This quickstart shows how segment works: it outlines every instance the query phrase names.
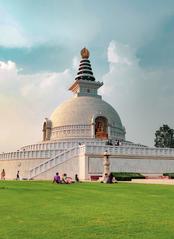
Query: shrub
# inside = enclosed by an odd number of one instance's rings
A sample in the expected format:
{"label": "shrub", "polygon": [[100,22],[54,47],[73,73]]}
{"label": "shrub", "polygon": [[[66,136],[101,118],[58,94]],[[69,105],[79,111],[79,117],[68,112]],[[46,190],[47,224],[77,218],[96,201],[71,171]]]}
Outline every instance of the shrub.
{"label": "shrub", "polygon": [[140,173],[124,172],[112,172],[113,176],[119,181],[131,181],[133,179],[143,179],[146,177],[140,174]]}
{"label": "shrub", "polygon": [[117,181],[131,181],[133,179],[131,177],[125,176],[120,176],[122,177],[117,176],[115,177]]}
{"label": "shrub", "polygon": [[174,179],[174,173],[163,173],[163,176],[167,176],[172,179]]}

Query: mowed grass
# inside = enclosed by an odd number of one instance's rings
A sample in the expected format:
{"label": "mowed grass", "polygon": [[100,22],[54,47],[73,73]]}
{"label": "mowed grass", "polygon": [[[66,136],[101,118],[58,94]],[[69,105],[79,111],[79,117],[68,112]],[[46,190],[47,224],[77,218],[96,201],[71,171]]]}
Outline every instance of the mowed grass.
{"label": "mowed grass", "polygon": [[57,185],[50,182],[28,181],[0,181],[0,239],[54,239],[58,238],[79,239],[125,239],[129,238],[140,239],[174,239],[174,186],[160,185],[146,185],[121,183],[110,185],[95,183],[83,183],[68,185]]}

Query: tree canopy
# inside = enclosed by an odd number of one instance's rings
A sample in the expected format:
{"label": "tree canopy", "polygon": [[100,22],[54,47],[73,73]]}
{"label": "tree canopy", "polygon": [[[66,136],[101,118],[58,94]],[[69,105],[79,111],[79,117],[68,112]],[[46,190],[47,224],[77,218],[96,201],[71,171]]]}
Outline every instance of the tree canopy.
{"label": "tree canopy", "polygon": [[167,125],[164,124],[163,126],[158,129],[160,130],[156,130],[155,137],[155,147],[160,147],[164,148],[165,147],[170,148],[174,148],[174,129],[172,129]]}

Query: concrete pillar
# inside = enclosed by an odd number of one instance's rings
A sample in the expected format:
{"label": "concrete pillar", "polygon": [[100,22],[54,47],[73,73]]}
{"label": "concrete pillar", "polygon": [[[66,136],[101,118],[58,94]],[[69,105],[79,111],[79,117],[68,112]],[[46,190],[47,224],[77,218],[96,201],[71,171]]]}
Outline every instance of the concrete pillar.
{"label": "concrete pillar", "polygon": [[110,163],[109,156],[110,156],[108,152],[106,150],[104,154],[103,167],[104,165],[103,170],[103,178],[105,174],[109,175],[110,171]]}
{"label": "concrete pillar", "polygon": [[90,179],[88,177],[88,157],[84,154],[85,155],[80,155],[79,158],[79,176],[80,180],[86,180]]}
{"label": "concrete pillar", "polygon": [[108,139],[112,138],[111,137],[111,128],[108,124]]}
{"label": "concrete pillar", "polygon": [[95,138],[95,123],[92,123],[91,126],[91,134],[92,138]]}
{"label": "concrete pillar", "polygon": [[88,156],[86,154],[86,148],[83,144],[83,146],[79,146],[80,149],[79,154],[79,159],[78,157],[79,163],[79,179],[82,180],[87,180],[89,179],[88,170]]}

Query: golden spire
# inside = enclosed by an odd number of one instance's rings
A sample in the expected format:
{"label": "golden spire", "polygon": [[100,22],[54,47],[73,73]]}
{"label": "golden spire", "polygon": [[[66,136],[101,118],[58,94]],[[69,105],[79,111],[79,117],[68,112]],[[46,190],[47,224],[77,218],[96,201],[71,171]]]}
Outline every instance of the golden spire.
{"label": "golden spire", "polygon": [[81,55],[83,59],[88,59],[90,54],[88,49],[85,47],[81,50]]}

